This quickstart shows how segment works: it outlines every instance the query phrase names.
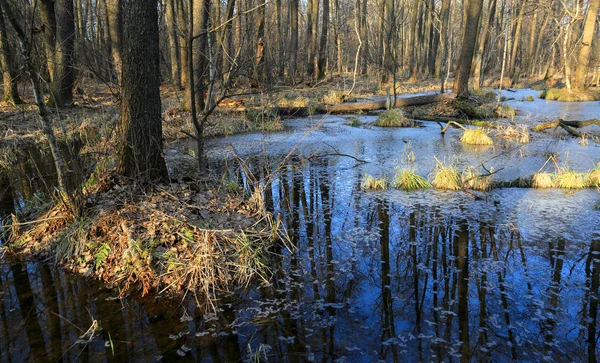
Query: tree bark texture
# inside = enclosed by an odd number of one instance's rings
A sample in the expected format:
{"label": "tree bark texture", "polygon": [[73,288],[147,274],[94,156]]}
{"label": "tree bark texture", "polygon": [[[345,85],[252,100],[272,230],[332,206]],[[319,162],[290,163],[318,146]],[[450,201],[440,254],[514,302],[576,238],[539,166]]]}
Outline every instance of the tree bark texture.
{"label": "tree bark texture", "polygon": [[142,182],[150,182],[167,178],[167,171],[162,152],[162,132],[160,86],[158,11],[157,0],[123,0],[122,7],[123,23],[128,25],[123,28],[123,46],[122,57],[123,65],[121,95],[121,119],[119,127],[120,145],[119,150],[118,173]]}
{"label": "tree bark texture", "polygon": [[467,15],[464,34],[463,34],[462,45],[456,73],[452,92],[456,94],[460,97],[469,97],[469,91],[468,86],[472,62],[476,43],[480,20],[483,4],[483,0],[469,0],[467,7]]}

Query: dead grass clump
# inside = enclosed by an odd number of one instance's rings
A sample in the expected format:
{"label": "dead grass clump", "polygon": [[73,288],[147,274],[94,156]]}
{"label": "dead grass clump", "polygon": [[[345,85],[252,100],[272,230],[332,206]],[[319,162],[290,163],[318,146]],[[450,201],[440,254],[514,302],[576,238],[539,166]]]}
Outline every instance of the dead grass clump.
{"label": "dead grass clump", "polygon": [[21,232],[11,243],[13,249],[19,248],[27,254],[49,257],[82,274],[94,276],[110,284],[119,286],[122,294],[138,287],[144,295],[152,292],[174,294],[192,293],[213,307],[220,291],[228,291],[256,280],[269,278],[268,260],[271,256],[270,248],[276,241],[289,240],[280,224],[268,213],[258,211],[238,195],[218,194],[213,189],[191,194],[192,186],[175,184],[164,189],[139,195],[133,186],[121,186],[90,197],[99,205],[84,218],[76,220],[69,218],[62,204],[55,205],[43,216],[44,220]]}
{"label": "dead grass clump", "polygon": [[427,189],[431,188],[431,184],[427,180],[421,176],[415,173],[415,169],[402,168],[394,179],[394,187],[405,191],[409,191]]}
{"label": "dead grass clump", "polygon": [[548,100],[553,100],[567,102],[575,102],[594,101],[600,99],[600,93],[589,90],[579,90],[573,89],[569,90],[565,88],[551,88],[546,90],[541,93],[540,98]]}
{"label": "dead grass clump", "polygon": [[448,190],[461,190],[461,181],[460,172],[454,167],[450,165],[446,165],[436,159],[437,163],[434,170],[432,174],[432,184],[435,188],[439,189]]}
{"label": "dead grass clump", "polygon": [[465,189],[470,189],[480,191],[488,191],[492,189],[493,183],[493,175],[482,175],[477,172],[472,166],[463,172],[462,177],[462,184]]}
{"label": "dead grass clump", "polygon": [[350,117],[348,117],[346,123],[345,121],[345,125],[351,126],[354,127],[358,127],[362,125],[361,121],[356,117],[352,116]]}
{"label": "dead grass clump", "polygon": [[333,105],[340,104],[346,102],[352,102],[356,101],[357,98],[353,96],[348,96],[346,93],[339,91],[330,90],[321,100],[324,104],[328,104]]}
{"label": "dead grass clump", "polygon": [[380,114],[376,121],[374,122],[374,126],[383,127],[410,127],[414,126],[413,121],[405,117],[403,112],[399,109],[394,109],[392,110],[388,110]]}
{"label": "dead grass clump", "polygon": [[515,110],[510,106],[508,105],[498,105],[498,106],[494,108],[494,113],[495,117],[504,118],[511,118],[515,116],[516,114]]}
{"label": "dead grass clump", "polygon": [[588,187],[589,181],[588,174],[575,172],[574,170],[566,168],[561,168],[554,178],[556,187],[566,189],[583,189]]}
{"label": "dead grass clump", "polygon": [[502,127],[497,130],[495,134],[496,137],[507,140],[512,140],[519,143],[529,143],[530,139],[530,135],[528,129],[526,125],[520,126],[510,126]]}
{"label": "dead grass clump", "polygon": [[464,143],[472,145],[493,145],[493,141],[483,129],[478,128],[476,129],[467,129],[464,133],[460,140]]}
{"label": "dead grass clump", "polygon": [[385,177],[377,178],[367,174],[364,178],[362,183],[361,184],[361,189],[365,190],[366,191],[383,191],[388,189],[388,183]]}
{"label": "dead grass clump", "polygon": [[588,175],[589,183],[592,186],[600,187],[600,163],[597,165],[592,169],[590,171]]}
{"label": "dead grass clump", "polygon": [[483,104],[487,103],[491,103],[495,101],[497,98],[497,94],[496,92],[492,90],[488,90],[481,88],[477,89],[474,89],[470,91],[471,95],[479,102]]}
{"label": "dead grass clump", "polygon": [[555,185],[553,180],[553,176],[551,173],[539,172],[538,172],[533,175],[532,184],[534,188],[539,189],[545,189],[554,188]]}

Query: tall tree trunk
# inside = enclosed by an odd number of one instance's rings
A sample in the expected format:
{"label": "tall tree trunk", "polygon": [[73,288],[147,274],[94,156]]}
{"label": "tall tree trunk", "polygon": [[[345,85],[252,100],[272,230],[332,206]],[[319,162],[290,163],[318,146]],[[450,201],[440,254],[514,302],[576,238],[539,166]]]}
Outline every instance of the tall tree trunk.
{"label": "tall tree trunk", "polygon": [[181,87],[180,62],[179,56],[180,57],[177,32],[177,23],[175,15],[175,0],[166,0],[166,17],[170,56],[171,74],[171,83],[177,87]]}
{"label": "tall tree trunk", "polygon": [[[188,55],[187,43],[188,33],[188,23],[186,15],[186,11],[184,3],[184,0],[177,0],[177,17],[178,29],[179,45],[181,68],[181,77],[180,82],[183,88],[187,87],[188,83],[189,73],[189,63],[190,61]],[[186,106],[189,107],[189,104]]]}
{"label": "tall tree trunk", "polygon": [[75,79],[74,59],[75,43],[75,30],[74,7],[73,0],[55,0],[56,27],[56,47],[54,71],[54,75],[52,78],[52,91],[50,103],[59,106],[71,105],[73,98],[73,90]]}
{"label": "tall tree trunk", "polygon": [[417,23],[419,14],[418,10],[420,2],[419,0],[414,0],[413,3],[412,16],[411,16],[409,32],[409,41],[408,50],[407,54],[410,73],[411,78],[416,78],[418,72],[417,67],[417,28]]}
{"label": "tall tree trunk", "polygon": [[315,77],[315,70],[317,66],[317,50],[318,44],[317,40],[318,30],[319,0],[307,0],[307,40],[308,44],[307,59],[307,76],[311,79]]}
{"label": "tall tree trunk", "polygon": [[117,81],[119,85],[121,84],[122,68],[122,59],[121,55],[122,49],[122,10],[122,0],[107,0],[108,2],[109,29],[111,41],[111,50],[115,72],[117,76]]}
{"label": "tall tree trunk", "polygon": [[285,39],[283,28],[282,15],[283,17],[281,0],[276,0],[275,6],[276,26],[276,34],[275,38],[276,46],[276,52],[278,75],[280,81],[282,81],[285,76],[285,48],[283,44],[283,39]]}
{"label": "tall tree trunk", "polygon": [[289,72],[288,76],[290,84],[294,84],[297,70],[297,59],[298,37],[298,22],[299,0],[290,0],[290,7],[289,11],[290,15],[290,25],[289,56]]}
{"label": "tall tree trunk", "polygon": [[230,75],[228,74],[231,64],[231,60],[235,51],[233,47],[232,32],[234,11],[236,4],[236,0],[228,0],[227,3],[226,13],[226,17],[225,22],[227,22],[224,28],[222,36],[223,41],[222,48],[223,46],[222,67],[222,72],[227,80]]}
{"label": "tall tree trunk", "polygon": [[364,45],[361,51],[362,55],[361,56],[361,75],[367,75],[369,62],[369,39],[367,25],[367,0],[363,0],[362,5],[360,20],[361,28],[360,26],[361,37],[364,41]]}
{"label": "tall tree trunk", "polygon": [[3,100],[15,104],[19,104],[23,103],[18,92],[17,72],[15,66],[13,52],[10,45],[4,20],[4,14],[0,7],[0,65],[3,71],[3,83],[4,89]]}
{"label": "tall tree trunk", "polygon": [[428,72],[430,76],[435,76],[436,72],[436,62],[440,39],[440,32],[436,29],[435,24],[435,1],[431,0],[429,4],[431,35],[431,47],[430,52],[428,58]]}
{"label": "tall tree trunk", "polygon": [[527,6],[527,1],[525,1],[521,4],[519,4],[520,7],[514,34],[511,54],[510,61],[508,69],[511,76],[513,82],[515,82],[519,72],[516,70],[517,62],[518,48],[521,42],[521,38],[522,26],[524,18],[525,10]]}
{"label": "tall tree trunk", "polygon": [[259,84],[266,80],[265,59],[264,55],[266,43],[265,40],[265,32],[266,0],[260,0],[259,5],[257,22],[256,27],[256,36],[257,44],[256,42],[255,65],[255,77]]}
{"label": "tall tree trunk", "polygon": [[594,36],[595,26],[600,5],[600,0],[590,0],[590,5],[587,13],[582,36],[581,45],[579,50],[577,68],[576,66],[575,76],[573,84],[574,88],[579,89],[583,89],[585,86],[586,75],[589,62],[591,46]]}
{"label": "tall tree trunk", "polygon": [[128,25],[123,28],[123,50],[122,54],[123,66],[121,93],[121,120],[119,126],[120,147],[118,153],[119,157],[117,170],[121,174],[142,182],[150,182],[167,178],[167,171],[162,152],[162,132],[160,86],[159,49],[158,5],[156,0],[123,0],[122,7],[123,23]]}
{"label": "tall tree trunk", "polygon": [[440,12],[441,24],[441,29],[440,33],[442,44],[442,50],[436,58],[436,62],[435,66],[436,72],[435,76],[438,78],[442,75],[442,69],[444,66],[445,59],[447,56],[449,45],[449,40],[448,27],[449,23],[450,13],[451,0],[442,0],[442,4]]}
{"label": "tall tree trunk", "polygon": [[473,63],[473,85],[474,89],[479,89],[482,84],[482,80],[481,76],[483,72],[483,61],[482,61],[485,48],[488,42],[488,38],[489,30],[492,25],[494,21],[497,3],[497,0],[491,0],[488,21],[482,26],[482,30],[479,39],[478,46]]}
{"label": "tall tree trunk", "polygon": [[56,48],[56,25],[55,2],[54,0],[40,0],[40,15],[43,27],[44,27],[43,37],[43,41],[46,58],[46,64],[51,83],[54,75],[54,69],[55,65],[54,60]]}
{"label": "tall tree trunk", "polygon": [[328,39],[329,19],[329,0],[323,0],[323,12],[322,21],[320,42],[319,47],[318,68],[317,75],[317,79],[320,79],[324,77],[326,72],[328,54],[327,43]]}
{"label": "tall tree trunk", "polygon": [[208,77],[208,38],[210,35],[208,29],[211,5],[211,0],[194,0],[194,23],[191,27],[192,31],[192,36],[196,39],[196,43],[193,49],[194,79],[195,95],[195,100],[196,106],[199,111],[205,108],[204,94],[205,92],[205,82]]}
{"label": "tall tree trunk", "polygon": [[469,97],[469,80],[472,63],[477,37],[483,4],[483,0],[469,0],[468,3],[467,16],[465,26],[465,30],[463,34],[462,44],[452,91],[460,97]]}

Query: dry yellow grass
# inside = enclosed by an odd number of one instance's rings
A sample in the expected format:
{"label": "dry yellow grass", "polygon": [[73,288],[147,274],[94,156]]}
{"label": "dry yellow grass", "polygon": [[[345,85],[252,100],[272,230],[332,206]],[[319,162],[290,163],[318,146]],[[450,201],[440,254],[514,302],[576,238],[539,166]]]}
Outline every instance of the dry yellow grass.
{"label": "dry yellow grass", "polygon": [[445,165],[438,160],[435,168],[432,174],[432,184],[435,188],[439,189],[448,190],[458,190],[462,189],[461,184],[460,172],[455,168],[453,166]]}
{"label": "dry yellow grass", "polygon": [[466,130],[460,140],[464,143],[472,145],[493,145],[493,141],[484,130],[478,128],[476,129],[470,129]]}
{"label": "dry yellow grass", "polygon": [[415,173],[414,169],[405,168],[400,170],[396,177],[394,181],[394,187],[405,191],[409,191],[425,189],[431,188],[431,184],[427,180],[421,176]]}
{"label": "dry yellow grass", "polygon": [[373,126],[384,127],[411,127],[414,125],[412,120],[405,117],[403,111],[398,109],[394,109],[392,110],[388,110],[380,114],[376,121],[374,122]]}
{"label": "dry yellow grass", "polygon": [[492,185],[493,179],[492,175],[488,175],[484,176],[479,174],[472,166],[463,172],[462,177],[462,183],[464,188],[469,189],[481,191],[487,191],[492,189]]}
{"label": "dry yellow grass", "polygon": [[384,177],[380,178],[376,178],[372,176],[367,174],[364,178],[363,182],[361,184],[361,188],[366,191],[380,191],[387,190],[388,188],[388,183],[386,179]]}
{"label": "dry yellow grass", "polygon": [[543,189],[554,188],[554,186],[553,175],[549,173],[539,172],[538,172],[534,174],[532,183],[534,188],[539,189]]}
{"label": "dry yellow grass", "polygon": [[589,182],[588,173],[578,173],[571,169],[564,168],[559,171],[554,177],[555,181],[554,183],[556,187],[566,189],[581,189],[589,187]]}
{"label": "dry yellow grass", "polygon": [[597,166],[590,170],[588,175],[589,185],[593,186],[600,187],[600,162]]}
{"label": "dry yellow grass", "polygon": [[513,140],[519,143],[529,143],[530,139],[530,135],[527,126],[523,125],[521,126],[509,126],[503,127],[497,130],[495,134],[496,137],[507,140]]}

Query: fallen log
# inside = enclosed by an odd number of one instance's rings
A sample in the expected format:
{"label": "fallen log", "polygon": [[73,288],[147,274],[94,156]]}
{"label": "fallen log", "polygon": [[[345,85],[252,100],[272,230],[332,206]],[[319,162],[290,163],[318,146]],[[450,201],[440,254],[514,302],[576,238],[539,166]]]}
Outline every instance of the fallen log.
{"label": "fallen log", "polygon": [[[341,113],[361,111],[370,111],[386,109],[388,102],[387,100],[382,100],[378,101],[357,102],[347,103],[343,103],[335,105],[320,105],[315,109],[320,113]],[[456,96],[455,94],[448,93],[446,94],[439,94],[419,96],[400,98],[396,98],[395,107],[402,107],[423,105],[438,102],[454,100]]]}
{"label": "fallen log", "polygon": [[572,135],[577,137],[581,137],[581,134],[573,129],[581,128],[586,126],[595,125],[600,126],[600,119],[592,119],[580,121],[567,121],[562,119],[558,119],[551,122],[546,123],[537,125],[531,129],[537,132],[560,127],[564,129]]}
{"label": "fallen log", "polygon": [[[387,109],[388,100],[379,100],[377,101],[353,102],[334,105],[325,105],[321,104],[311,107],[281,107],[273,108],[280,116],[295,117],[300,117],[315,113],[320,114],[334,114],[358,112],[364,112]],[[417,96],[402,98],[396,98],[396,107],[416,106],[445,101],[455,100],[456,94],[446,93],[448,94],[440,94]],[[231,108],[223,107],[223,111],[242,112],[246,112],[254,109],[258,110],[261,108],[239,107]]]}

